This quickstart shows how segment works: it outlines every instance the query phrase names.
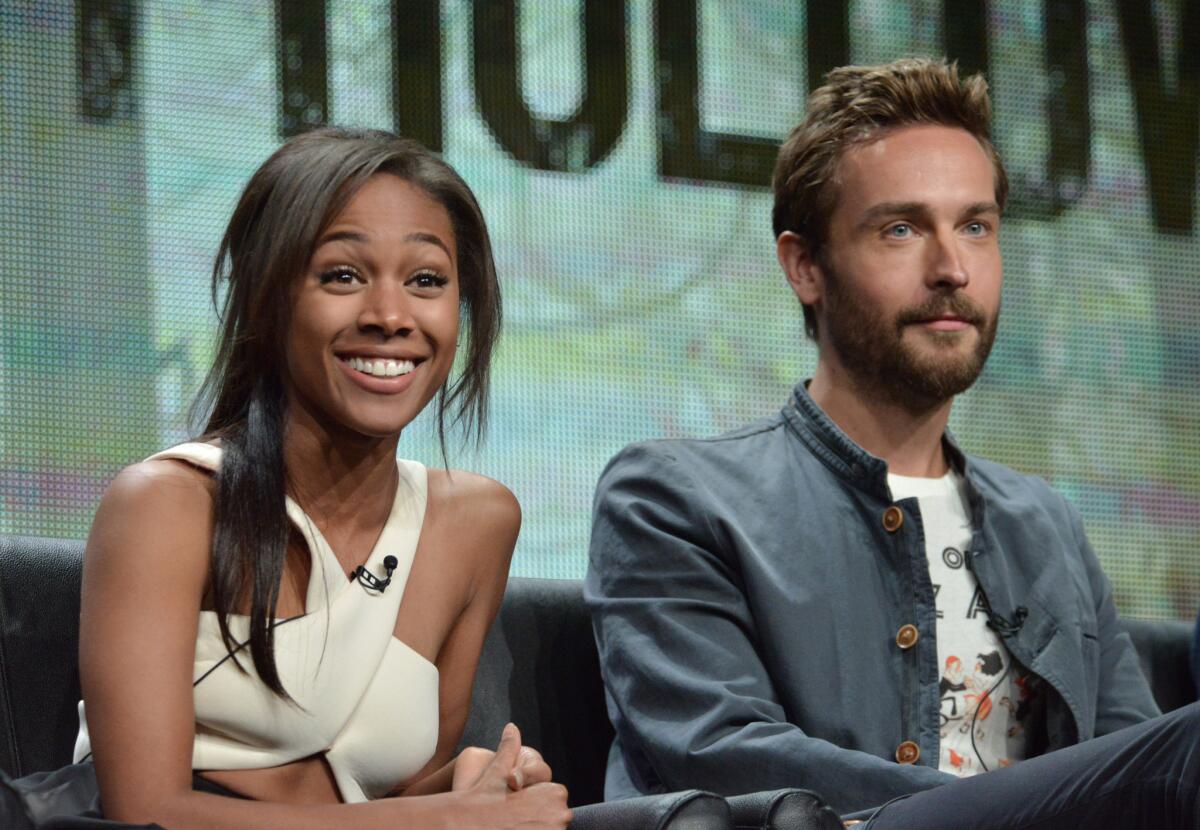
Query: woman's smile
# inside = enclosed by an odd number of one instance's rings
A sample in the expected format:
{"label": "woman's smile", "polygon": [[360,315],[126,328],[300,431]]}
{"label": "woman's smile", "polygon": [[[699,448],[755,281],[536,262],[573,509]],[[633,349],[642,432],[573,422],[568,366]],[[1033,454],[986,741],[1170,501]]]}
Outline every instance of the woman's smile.
{"label": "woman's smile", "polygon": [[363,389],[372,393],[386,395],[398,394],[408,389],[422,364],[409,359],[366,358],[354,356],[347,357],[337,356],[337,364],[349,379]]}
{"label": "woman's smile", "polygon": [[409,374],[416,368],[416,364],[413,360],[403,359],[344,357],[339,357],[345,364],[358,372],[377,377],[392,377]]}

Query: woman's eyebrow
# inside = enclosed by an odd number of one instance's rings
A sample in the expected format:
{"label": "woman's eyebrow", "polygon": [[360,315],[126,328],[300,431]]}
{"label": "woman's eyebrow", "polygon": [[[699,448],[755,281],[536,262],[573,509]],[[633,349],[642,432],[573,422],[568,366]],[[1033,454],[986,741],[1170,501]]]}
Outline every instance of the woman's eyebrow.
{"label": "woman's eyebrow", "polygon": [[454,258],[452,252],[442,239],[438,236],[430,233],[422,232],[413,232],[408,234],[404,237],[404,241],[413,242],[423,242],[434,245],[442,249],[453,262]]}
{"label": "woman's eyebrow", "polygon": [[[348,230],[339,230],[327,234],[319,239],[316,247],[320,247],[328,243],[340,241],[348,241],[362,244],[368,242],[368,237],[360,232]],[[421,242],[434,245],[442,249],[452,261],[454,257],[450,249],[440,237],[431,233],[416,231],[408,234],[402,240],[406,242]]]}
{"label": "woman's eyebrow", "polygon": [[361,243],[365,243],[367,239],[366,235],[355,231],[345,230],[341,230],[328,233],[319,239],[316,248],[331,242],[340,241],[347,241]]}

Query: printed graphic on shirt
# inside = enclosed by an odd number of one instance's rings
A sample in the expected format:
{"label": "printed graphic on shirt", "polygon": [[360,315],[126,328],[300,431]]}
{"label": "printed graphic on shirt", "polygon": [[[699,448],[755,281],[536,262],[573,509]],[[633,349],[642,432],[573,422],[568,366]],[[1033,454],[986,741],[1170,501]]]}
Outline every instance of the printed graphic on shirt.
{"label": "printed graphic on shirt", "polygon": [[1009,765],[1024,756],[1024,725],[1030,706],[1031,694],[1026,676],[1020,675],[1010,682],[1008,677],[1011,667],[1003,650],[994,650],[975,655],[971,662],[958,655],[947,656],[939,686],[941,710],[941,769],[963,776]]}
{"label": "printed graphic on shirt", "polygon": [[1024,677],[1013,671],[1012,659],[1000,637],[988,625],[990,611],[986,597],[970,568],[972,530],[961,480],[953,473],[941,479],[918,479],[888,475],[893,499],[917,498],[936,610],[936,640],[940,671],[940,740],[939,769],[963,777],[1010,765],[1025,757],[1024,721],[1029,710],[1030,689]]}

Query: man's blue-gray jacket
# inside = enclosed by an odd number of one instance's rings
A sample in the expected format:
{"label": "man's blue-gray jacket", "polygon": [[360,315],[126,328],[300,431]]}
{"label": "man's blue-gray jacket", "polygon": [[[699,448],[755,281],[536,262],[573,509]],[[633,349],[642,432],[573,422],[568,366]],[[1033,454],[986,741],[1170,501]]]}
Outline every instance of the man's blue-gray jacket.
{"label": "man's blue-gray jacket", "polygon": [[[779,415],[714,439],[653,441],[625,448],[599,479],[585,593],[593,619],[616,738],[610,758],[606,791],[609,799],[693,787],[729,794],[789,787],[813,788],[843,814],[954,779],[939,770],[939,670],[935,637],[935,603],[916,498],[898,501],[899,525],[888,488],[886,462],[863,451],[827,418],[800,384]],[[1010,653],[1036,676],[1038,709],[1029,734],[1029,757],[1101,735],[1159,714],[1129,639],[1119,625],[1110,589],[1074,509],[1043,481],[961,453],[947,435],[944,444],[951,463],[966,479],[974,527],[968,559]],[[897,748],[908,741],[920,748],[916,764],[897,763]],[[915,624],[920,637],[906,649],[897,644],[898,630]]]}

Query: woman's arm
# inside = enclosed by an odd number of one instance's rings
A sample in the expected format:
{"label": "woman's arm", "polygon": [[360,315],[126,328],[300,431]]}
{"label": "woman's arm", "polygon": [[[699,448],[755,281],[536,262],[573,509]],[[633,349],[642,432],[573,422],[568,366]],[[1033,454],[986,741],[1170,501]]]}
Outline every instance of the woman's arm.
{"label": "woman's arm", "polygon": [[147,461],[123,470],[109,487],[100,503],[85,550],[80,631],[80,669],[94,759],[106,813],[115,818],[140,819],[164,800],[191,789],[191,759],[194,730],[192,671],[200,605],[206,581],[212,525],[212,484],[204,474],[174,461]]}
{"label": "woman's arm", "polygon": [[474,678],[485,638],[499,609],[505,591],[511,559],[521,523],[520,507],[514,495],[501,484],[481,476],[454,471],[446,508],[440,515],[439,536],[448,540],[453,533],[453,544],[446,549],[468,575],[465,606],[442,645],[436,660],[440,678],[439,712],[440,716],[438,754],[451,754],[461,738],[469,712]]}
{"label": "woman's arm", "polygon": [[115,479],[102,500],[85,553],[81,630],[81,671],[94,759],[106,817],[131,822],[157,822],[174,830],[257,827],[302,830],[338,826],[354,828],[515,826],[524,820],[533,826],[562,827],[569,818],[564,794],[549,784],[510,793],[502,765],[519,753],[519,736],[511,735],[502,757],[468,791],[349,805],[307,806],[265,803],[194,792],[191,787],[191,763],[194,728],[192,674],[198,618],[207,574],[212,522],[212,483],[207,475],[172,461],[149,461],[128,468]]}
{"label": "woman's arm", "polygon": [[[437,474],[431,477],[430,496],[431,520],[423,530],[422,543],[438,553],[436,560],[442,570],[437,579],[439,585],[454,585],[462,604],[440,647],[436,660],[439,671],[439,744],[433,758],[423,771],[396,791],[407,796],[467,787],[491,763],[493,751],[473,746],[452,758],[469,714],[472,687],[483,643],[503,598],[510,563],[521,520],[520,507],[512,493],[497,481],[457,470],[451,474]],[[551,769],[533,747],[521,746],[516,765],[509,771],[509,787],[514,790],[551,780]]]}
{"label": "woman's arm", "polygon": [[[427,522],[422,531],[421,547],[438,554],[428,562],[437,564],[436,585],[454,587],[443,595],[459,597],[460,608],[447,630],[435,660],[439,673],[439,737],[435,754],[426,767],[398,791],[408,795],[449,790],[455,781],[469,780],[491,759],[488,750],[464,751],[467,777],[454,772],[460,759],[454,757],[469,711],[473,682],[483,643],[503,598],[511,558],[521,523],[520,507],[514,495],[499,482],[474,474],[457,470],[450,473],[431,471]],[[532,780],[548,780],[548,766],[545,775],[529,770]],[[521,762],[532,765],[532,760],[526,752]],[[411,610],[402,606],[401,615]]]}

